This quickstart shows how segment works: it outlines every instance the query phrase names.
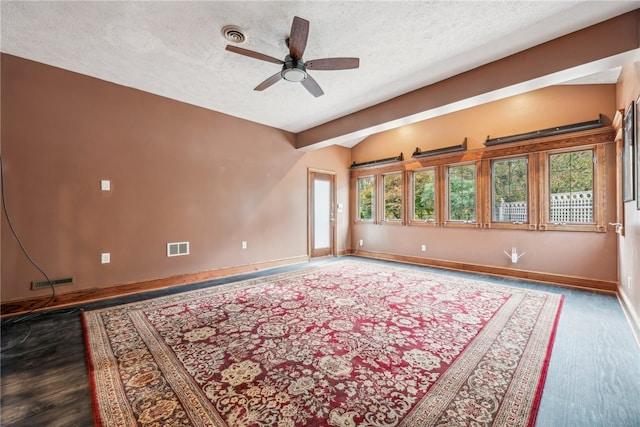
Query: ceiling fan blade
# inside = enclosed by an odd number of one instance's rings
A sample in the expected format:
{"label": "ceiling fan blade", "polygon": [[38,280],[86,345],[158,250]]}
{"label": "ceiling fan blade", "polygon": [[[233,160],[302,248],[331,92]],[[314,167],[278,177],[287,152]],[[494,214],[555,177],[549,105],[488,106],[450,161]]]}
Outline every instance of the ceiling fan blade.
{"label": "ceiling fan blade", "polygon": [[227,45],[225,50],[253,58],[273,63],[279,64],[283,64],[283,61],[270,56],[249,50],[231,45]]}
{"label": "ceiling fan blade", "polygon": [[268,78],[253,89],[256,91],[262,91],[267,88],[271,86],[277,82],[282,79],[281,73],[279,72]]}
{"label": "ceiling fan blade", "polygon": [[307,75],[306,79],[301,82],[304,87],[315,97],[323,96],[324,92],[323,91],[317,82],[309,75]]}
{"label": "ceiling fan blade", "polygon": [[288,43],[291,57],[296,60],[301,60],[307,43],[309,28],[309,21],[295,16],[292,25]]}
{"label": "ceiling fan blade", "polygon": [[355,69],[359,67],[359,58],[325,58],[321,59],[317,59],[308,61],[304,64],[307,69],[320,70],[336,70]]}

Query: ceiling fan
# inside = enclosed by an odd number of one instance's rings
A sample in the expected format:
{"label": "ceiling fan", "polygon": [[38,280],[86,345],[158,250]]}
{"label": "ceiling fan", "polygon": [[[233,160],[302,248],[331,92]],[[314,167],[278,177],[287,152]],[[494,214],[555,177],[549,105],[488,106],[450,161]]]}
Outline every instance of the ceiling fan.
{"label": "ceiling fan", "polygon": [[318,83],[308,74],[306,70],[337,70],[354,69],[359,67],[359,58],[329,58],[317,59],[304,62],[302,58],[307,43],[309,28],[309,21],[295,16],[292,25],[287,44],[289,48],[289,54],[282,60],[263,54],[231,45],[226,45],[226,50],[257,59],[282,65],[282,70],[268,78],[253,89],[257,91],[261,91],[271,86],[282,79],[292,82],[300,82],[313,96],[318,97],[325,94]]}

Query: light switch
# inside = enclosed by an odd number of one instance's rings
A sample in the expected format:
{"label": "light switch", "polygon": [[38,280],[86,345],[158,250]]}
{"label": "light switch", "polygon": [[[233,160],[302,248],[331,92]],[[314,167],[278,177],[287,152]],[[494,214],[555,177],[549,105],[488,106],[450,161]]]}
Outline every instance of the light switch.
{"label": "light switch", "polygon": [[101,256],[101,263],[104,264],[110,263],[110,253],[102,253]]}
{"label": "light switch", "polygon": [[110,191],[110,180],[101,180],[101,190],[104,191]]}

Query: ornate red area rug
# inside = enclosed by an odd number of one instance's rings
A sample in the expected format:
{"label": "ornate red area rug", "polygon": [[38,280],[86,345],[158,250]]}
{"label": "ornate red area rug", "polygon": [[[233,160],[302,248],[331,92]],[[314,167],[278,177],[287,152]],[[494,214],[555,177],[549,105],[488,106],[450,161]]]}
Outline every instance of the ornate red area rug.
{"label": "ornate red area rug", "polygon": [[360,261],[344,260],[290,272],[83,313],[97,426],[214,426],[218,427],[371,426],[525,426],[534,424],[563,297],[559,295]]}

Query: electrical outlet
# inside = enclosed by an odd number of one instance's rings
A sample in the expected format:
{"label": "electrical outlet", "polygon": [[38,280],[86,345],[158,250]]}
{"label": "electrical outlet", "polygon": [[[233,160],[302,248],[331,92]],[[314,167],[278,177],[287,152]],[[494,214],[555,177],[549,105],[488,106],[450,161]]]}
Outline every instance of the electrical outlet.
{"label": "electrical outlet", "polygon": [[426,251],[426,246],[427,245],[423,244],[421,246],[421,251],[424,251],[422,252]]}
{"label": "electrical outlet", "polygon": [[361,247],[364,245],[364,241],[361,239],[361,241],[360,239],[358,243],[360,248]]}
{"label": "electrical outlet", "polygon": [[241,243],[242,249],[247,249],[247,243],[246,241],[242,241],[242,245]]}
{"label": "electrical outlet", "polygon": [[102,264],[106,264],[110,263],[110,253],[102,253],[101,256],[101,262]]}

